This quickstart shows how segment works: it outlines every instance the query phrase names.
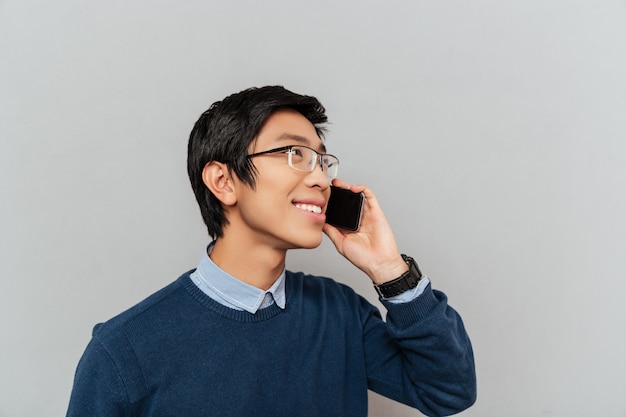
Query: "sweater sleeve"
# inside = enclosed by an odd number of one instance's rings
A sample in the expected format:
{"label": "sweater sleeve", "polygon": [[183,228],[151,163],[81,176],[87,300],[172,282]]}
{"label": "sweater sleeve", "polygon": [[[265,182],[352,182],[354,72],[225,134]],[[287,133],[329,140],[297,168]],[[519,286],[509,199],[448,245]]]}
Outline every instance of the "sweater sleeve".
{"label": "sweater sleeve", "polygon": [[122,417],[131,415],[123,380],[114,362],[104,347],[97,339],[93,338],[87,347],[78,365],[75,376],[73,388],[67,413],[67,417]]}
{"label": "sweater sleeve", "polygon": [[378,312],[374,307],[363,317],[365,354],[369,388],[380,394],[418,409],[428,416],[442,416],[454,414],[468,408],[476,401],[476,380],[472,346],[461,319],[457,312],[448,305],[445,294],[433,290],[429,284],[424,292],[414,300],[408,303],[396,304],[381,300],[388,311],[386,324],[381,320]]}

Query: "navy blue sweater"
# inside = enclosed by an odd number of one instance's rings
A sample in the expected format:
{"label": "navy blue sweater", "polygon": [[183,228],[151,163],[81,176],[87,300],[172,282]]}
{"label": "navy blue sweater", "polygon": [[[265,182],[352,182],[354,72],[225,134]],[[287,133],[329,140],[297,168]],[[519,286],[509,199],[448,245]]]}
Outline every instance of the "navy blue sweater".
{"label": "navy blue sweater", "polygon": [[428,287],[415,301],[403,304],[384,304],[388,310],[387,323],[382,320],[378,310],[348,287],[327,278],[286,272],[286,310],[273,305],[254,314],[227,308],[208,297],[193,284],[188,273],[134,307],[94,329],[93,336],[78,366],[67,417],[156,416],[187,417],[204,416],[367,416],[367,389],[414,407],[431,416],[452,414],[470,406],[475,401],[476,387],[472,349],[460,317],[447,303],[445,295]]}

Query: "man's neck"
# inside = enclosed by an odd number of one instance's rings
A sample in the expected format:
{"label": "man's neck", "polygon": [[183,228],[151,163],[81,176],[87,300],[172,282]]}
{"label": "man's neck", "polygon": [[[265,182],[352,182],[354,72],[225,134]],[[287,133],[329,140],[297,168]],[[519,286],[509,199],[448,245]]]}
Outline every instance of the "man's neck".
{"label": "man's neck", "polygon": [[286,250],[282,250],[276,249],[256,243],[252,244],[241,239],[232,239],[226,236],[217,239],[210,256],[213,262],[223,270],[232,276],[248,284],[264,290],[268,289],[272,286],[283,270],[285,265]]}

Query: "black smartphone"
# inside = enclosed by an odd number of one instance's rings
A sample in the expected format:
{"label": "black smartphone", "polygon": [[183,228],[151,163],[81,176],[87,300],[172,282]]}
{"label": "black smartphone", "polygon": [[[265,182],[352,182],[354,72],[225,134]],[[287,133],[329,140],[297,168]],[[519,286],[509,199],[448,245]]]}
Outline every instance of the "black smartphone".
{"label": "black smartphone", "polygon": [[364,197],[362,193],[355,193],[347,189],[331,186],[331,192],[326,211],[326,223],[339,228],[351,231],[357,231],[360,225],[363,206]]}

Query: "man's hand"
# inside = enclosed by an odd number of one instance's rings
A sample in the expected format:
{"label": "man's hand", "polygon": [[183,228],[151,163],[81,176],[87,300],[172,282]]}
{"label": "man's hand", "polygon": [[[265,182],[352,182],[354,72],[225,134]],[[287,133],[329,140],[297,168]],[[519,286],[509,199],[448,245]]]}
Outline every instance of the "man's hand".
{"label": "man's hand", "polygon": [[409,269],[399,253],[394,235],[374,193],[364,185],[350,185],[335,178],[333,185],[343,188],[347,188],[356,193],[362,192],[365,198],[360,228],[356,233],[337,228],[328,224],[324,225],[323,231],[331,240],[338,251],[342,255],[358,268],[365,272],[375,284],[381,284],[399,277]]}

